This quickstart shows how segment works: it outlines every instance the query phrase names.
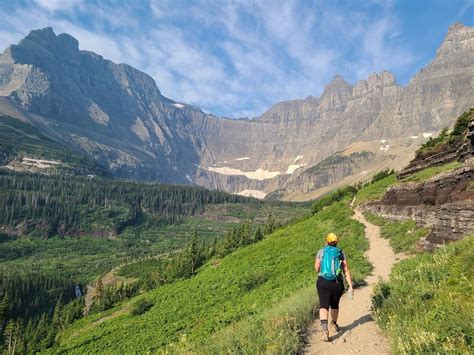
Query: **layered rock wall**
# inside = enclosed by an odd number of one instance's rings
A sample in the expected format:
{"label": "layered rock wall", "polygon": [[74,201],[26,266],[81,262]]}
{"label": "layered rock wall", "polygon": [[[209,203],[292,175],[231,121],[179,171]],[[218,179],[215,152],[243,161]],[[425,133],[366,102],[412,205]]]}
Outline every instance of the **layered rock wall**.
{"label": "layered rock wall", "polygon": [[423,183],[406,183],[392,187],[387,191],[386,195],[382,201],[364,206],[366,210],[392,220],[401,220],[412,219],[420,225],[432,227],[432,231],[422,243],[422,247],[429,249],[444,243],[460,239],[467,234],[474,232],[474,161],[471,159],[466,162],[464,167],[455,170],[451,172],[439,175]]}

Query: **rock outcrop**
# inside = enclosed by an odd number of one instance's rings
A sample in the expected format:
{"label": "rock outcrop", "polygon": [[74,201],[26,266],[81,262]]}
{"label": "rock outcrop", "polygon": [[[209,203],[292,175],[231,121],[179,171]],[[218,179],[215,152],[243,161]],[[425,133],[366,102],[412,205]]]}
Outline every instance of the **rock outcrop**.
{"label": "rock outcrop", "polygon": [[398,179],[403,179],[417,172],[429,167],[446,164],[453,161],[458,160],[462,162],[473,157],[474,157],[474,108],[472,108],[462,115],[466,115],[464,119],[470,119],[467,130],[468,131],[464,133],[457,139],[452,142],[443,144],[438,147],[433,151],[419,152],[411,162],[397,174]]}
{"label": "rock outcrop", "polygon": [[390,188],[382,201],[366,205],[365,209],[383,217],[393,220],[399,220],[412,219],[420,225],[432,227],[431,233],[421,242],[420,246],[426,249],[431,249],[436,246],[444,243],[460,239],[467,234],[474,231],[474,160],[466,161],[466,166],[444,174],[439,175],[423,183],[405,183]]}
{"label": "rock outcrop", "polygon": [[[407,87],[397,85],[394,75],[386,71],[372,75],[353,86],[338,75],[326,87],[320,98],[310,97],[275,104],[259,118],[232,120],[205,114],[198,108],[171,100],[163,96],[151,77],[125,64],[116,64],[94,53],[79,50],[77,40],[66,34],[55,35],[51,28],[33,31],[17,45],[9,46],[0,57],[0,112],[30,121],[39,129],[75,148],[87,152],[118,177],[179,183],[191,183],[236,193],[252,189],[264,194],[280,189],[305,190],[332,182],[329,178],[311,182],[301,174],[354,142],[382,142],[381,150],[384,154],[402,158],[399,152],[393,152],[389,140],[423,136],[451,125],[456,117],[474,103],[474,28],[455,24],[450,29],[433,62],[414,76]],[[341,175],[351,173],[343,166]]]}

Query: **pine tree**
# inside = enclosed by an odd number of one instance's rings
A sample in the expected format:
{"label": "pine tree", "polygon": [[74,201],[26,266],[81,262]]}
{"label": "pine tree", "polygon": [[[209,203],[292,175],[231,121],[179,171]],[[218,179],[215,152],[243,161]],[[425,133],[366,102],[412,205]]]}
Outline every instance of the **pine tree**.
{"label": "pine tree", "polygon": [[258,226],[255,232],[253,239],[254,242],[257,242],[263,239],[264,237],[263,232],[262,234],[261,228],[262,227]]}
{"label": "pine tree", "polygon": [[270,214],[268,215],[264,230],[264,234],[266,235],[270,234],[276,229],[276,225],[274,217],[272,213],[268,213]]}
{"label": "pine tree", "polygon": [[64,327],[63,320],[63,310],[64,306],[62,298],[62,294],[58,300],[55,306],[52,320],[52,324],[54,328],[59,330],[63,328]]}
{"label": "pine tree", "polygon": [[0,302],[0,335],[2,331],[6,322],[9,317],[9,312],[10,306],[9,301],[8,294],[5,292],[1,301]]}
{"label": "pine tree", "polygon": [[8,354],[15,354],[16,347],[21,338],[21,332],[22,324],[21,319],[15,321],[11,319],[10,319],[7,324],[4,330],[4,341],[7,347]]}
{"label": "pine tree", "polygon": [[245,222],[240,229],[240,245],[244,245],[242,246],[248,245],[252,243],[251,237],[250,226],[248,222]]}

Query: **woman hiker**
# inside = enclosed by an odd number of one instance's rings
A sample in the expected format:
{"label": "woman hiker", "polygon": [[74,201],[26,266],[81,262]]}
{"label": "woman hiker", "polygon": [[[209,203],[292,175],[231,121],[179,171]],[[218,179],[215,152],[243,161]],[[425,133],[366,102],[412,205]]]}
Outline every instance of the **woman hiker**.
{"label": "woman hiker", "polygon": [[331,233],[326,236],[326,246],[317,252],[315,263],[315,269],[318,275],[316,286],[319,297],[320,308],[319,312],[322,330],[321,337],[322,341],[329,341],[328,318],[329,308],[331,308],[331,321],[330,325],[331,331],[336,333],[339,329],[337,322],[339,311],[339,302],[344,290],[342,271],[344,272],[349,288],[349,294],[351,298],[353,294],[353,286],[351,276],[346,258],[342,250],[337,247],[338,238],[335,234]]}

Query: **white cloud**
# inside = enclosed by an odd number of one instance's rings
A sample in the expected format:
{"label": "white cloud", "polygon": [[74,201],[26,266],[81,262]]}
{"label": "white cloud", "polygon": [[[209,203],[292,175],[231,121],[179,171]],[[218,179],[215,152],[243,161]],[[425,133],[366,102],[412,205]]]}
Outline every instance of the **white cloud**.
{"label": "white cloud", "polygon": [[70,10],[74,7],[78,5],[83,1],[80,0],[35,0],[33,1],[41,7],[49,11],[53,12],[57,11]]}
{"label": "white cloud", "polygon": [[[392,2],[375,1],[382,12],[379,16],[371,18],[363,11],[350,11],[330,2],[314,3],[293,0],[259,1],[224,1],[217,6],[213,0],[183,3],[158,0],[148,2],[142,10],[151,14],[145,18],[136,13],[137,2],[127,2],[119,6],[104,2],[84,2],[80,0],[35,0],[31,7],[17,6],[11,9],[0,8],[0,17],[4,19],[0,27],[0,45],[4,47],[21,39],[32,29],[50,26],[58,33],[68,32],[79,40],[81,49],[90,50],[116,62],[124,62],[143,70],[154,78],[163,94],[180,102],[190,103],[227,116],[255,116],[277,101],[321,94],[325,84],[338,72],[351,82],[368,77],[369,73],[383,69],[396,70],[413,62],[414,56],[399,39],[400,25],[394,14]],[[87,25],[80,21],[87,17]]]}

